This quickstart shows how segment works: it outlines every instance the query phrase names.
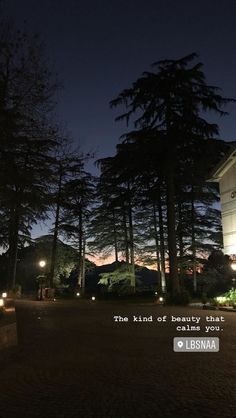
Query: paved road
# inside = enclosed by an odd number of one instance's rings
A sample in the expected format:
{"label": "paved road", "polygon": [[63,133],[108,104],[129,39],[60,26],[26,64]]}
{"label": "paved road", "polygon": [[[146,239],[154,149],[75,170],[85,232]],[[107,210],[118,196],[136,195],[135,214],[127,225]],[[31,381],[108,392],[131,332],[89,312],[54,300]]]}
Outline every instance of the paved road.
{"label": "paved road", "polygon": [[[17,305],[17,314],[19,341],[19,348],[0,353],[0,418],[27,417],[106,418],[129,418],[231,418],[236,417],[236,313],[223,312],[225,320],[222,331],[208,333],[209,337],[220,335],[220,353],[174,353],[172,349],[173,336],[197,336],[206,334],[179,332],[175,330],[176,324],[169,321],[171,316],[202,316],[201,323],[205,325],[203,316],[208,315],[220,315],[215,311],[205,311],[188,308],[171,308],[149,305],[124,305],[101,302],[77,301],[38,302],[20,301]],[[132,322],[132,315],[159,316],[168,315],[168,322]],[[114,322],[113,315],[128,316],[129,322]]]}

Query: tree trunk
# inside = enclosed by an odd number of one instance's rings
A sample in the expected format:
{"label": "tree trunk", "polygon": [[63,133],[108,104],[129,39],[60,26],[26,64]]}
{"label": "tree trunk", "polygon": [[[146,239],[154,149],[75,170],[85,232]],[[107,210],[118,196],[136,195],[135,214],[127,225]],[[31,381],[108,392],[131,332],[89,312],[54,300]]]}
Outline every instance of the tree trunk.
{"label": "tree trunk", "polygon": [[58,240],[59,219],[60,213],[61,196],[62,182],[62,172],[60,169],[57,198],[56,207],[56,212],[54,228],[53,240],[52,247],[51,258],[51,262],[49,278],[49,284],[50,288],[54,288],[54,277],[56,261],[56,257]]}
{"label": "tree trunk", "polygon": [[[14,203],[10,210],[10,216],[9,239],[9,250],[8,273],[8,286],[13,289],[15,288],[16,282],[17,259],[18,251],[19,232],[20,224],[20,215],[21,205],[23,194],[23,189],[15,185],[15,196]],[[26,170],[29,159],[30,152],[30,148],[28,148],[26,153],[24,157],[24,170]]]}
{"label": "tree trunk", "polygon": [[114,240],[114,244],[115,258],[115,262],[117,268],[118,266],[118,250],[117,237],[117,233],[115,217],[115,212],[114,207],[112,211],[113,221],[113,226]]}
{"label": "tree trunk", "polygon": [[58,236],[59,218],[60,206],[61,205],[57,204],[56,213],[55,224],[53,238],[52,247],[51,258],[51,262],[49,280],[49,287],[52,288],[54,287],[54,277],[56,261],[57,244],[58,240]]}
{"label": "tree trunk", "polygon": [[130,187],[128,183],[128,211],[129,231],[129,239],[130,253],[131,273],[131,288],[132,286],[134,293],[135,291],[136,282],[135,277],[135,270],[134,251],[134,247],[133,228],[132,210],[130,192]]}
{"label": "tree trunk", "polygon": [[82,293],[84,292],[83,279],[83,226],[82,211],[80,207],[79,216],[79,251],[78,249],[79,257],[79,271],[78,284],[81,289]]}
{"label": "tree trunk", "polygon": [[153,222],[154,230],[155,242],[156,256],[156,260],[158,276],[158,288],[160,289],[162,288],[161,283],[161,275],[160,256],[160,252],[159,239],[157,225],[156,206],[154,200],[153,202]]}
{"label": "tree trunk", "polygon": [[9,241],[9,248],[8,252],[9,256],[8,263],[8,287],[14,289],[16,284],[16,278],[17,258],[18,250],[19,228],[19,212],[20,208],[17,204],[15,206],[11,208],[10,220]]}
{"label": "tree trunk", "polygon": [[178,233],[179,251],[180,269],[180,279],[181,285],[183,285],[184,269],[183,263],[184,259],[184,252],[183,233],[183,223],[182,210],[182,206],[181,202],[178,202]]}
{"label": "tree trunk", "polygon": [[81,268],[81,286],[82,294],[86,293],[85,292],[85,263],[86,247],[86,242],[84,238],[83,239],[83,246],[82,251]]}
{"label": "tree trunk", "polygon": [[175,200],[174,177],[173,168],[172,166],[173,162],[170,158],[167,171],[167,179],[166,177],[167,185],[167,216],[168,238],[169,260],[169,267],[170,273],[169,273],[171,288],[172,297],[173,297],[180,292],[179,280],[178,276],[177,255],[176,245],[175,216],[175,206],[174,202]]}
{"label": "tree trunk", "polygon": [[161,274],[161,286],[162,292],[166,293],[166,286],[165,267],[165,247],[164,230],[163,215],[161,197],[160,190],[158,190],[158,210],[159,224],[160,244],[160,248]]}
{"label": "tree trunk", "polygon": [[128,265],[129,263],[129,250],[128,233],[127,227],[126,212],[126,208],[124,204],[123,205],[123,227],[124,231],[125,247],[125,261]]}
{"label": "tree trunk", "polygon": [[197,291],[197,281],[196,262],[196,252],[195,233],[195,216],[194,197],[194,188],[192,185],[191,194],[191,230],[192,250],[192,260],[193,280],[193,288],[195,294]]}

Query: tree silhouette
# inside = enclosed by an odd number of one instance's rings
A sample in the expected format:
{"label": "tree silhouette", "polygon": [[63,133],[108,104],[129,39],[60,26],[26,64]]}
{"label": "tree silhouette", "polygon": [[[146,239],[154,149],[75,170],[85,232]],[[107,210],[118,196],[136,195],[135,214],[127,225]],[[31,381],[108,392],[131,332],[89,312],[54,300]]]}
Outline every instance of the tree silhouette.
{"label": "tree silhouette", "polygon": [[125,120],[128,124],[132,118],[136,129],[149,129],[156,133],[157,140],[162,142],[161,151],[165,165],[163,171],[166,187],[167,219],[170,278],[173,297],[180,292],[178,276],[176,240],[175,185],[175,178],[179,169],[178,158],[181,149],[187,146],[189,150],[196,141],[214,137],[218,132],[218,126],[207,121],[204,117],[205,112],[213,111],[220,115],[227,114],[222,109],[231,99],[223,98],[219,93],[219,89],[213,86],[207,85],[201,63],[191,63],[198,56],[194,53],[180,59],[159,61],[153,65],[155,72],[145,72],[142,77],[135,81],[131,88],[123,90],[116,99],[111,102],[111,106],[125,106],[126,112],[120,115],[116,120]]}
{"label": "tree silhouette", "polygon": [[16,266],[18,246],[29,239],[31,225],[40,217],[45,216],[47,187],[48,181],[51,174],[51,153],[56,143],[56,130],[52,121],[53,97],[58,85],[53,79],[49,69],[45,63],[43,46],[37,37],[30,37],[24,33],[15,30],[12,25],[1,22],[0,39],[0,156],[1,165],[0,172],[0,192],[1,210],[5,217],[5,221],[8,227],[3,230],[5,235],[1,239],[8,248],[9,272],[9,286],[14,287],[15,283]]}

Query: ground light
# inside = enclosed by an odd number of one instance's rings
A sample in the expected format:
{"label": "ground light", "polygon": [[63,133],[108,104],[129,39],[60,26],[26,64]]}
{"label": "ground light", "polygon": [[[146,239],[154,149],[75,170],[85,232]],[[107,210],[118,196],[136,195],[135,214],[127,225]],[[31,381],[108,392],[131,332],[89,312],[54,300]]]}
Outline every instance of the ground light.
{"label": "ground light", "polygon": [[231,265],[231,269],[234,271],[236,271],[236,261],[234,261],[236,260],[232,261]]}
{"label": "ground light", "polygon": [[4,313],[4,309],[5,311],[4,306],[4,299],[1,298],[0,301],[0,317],[2,317]]}
{"label": "ground light", "polygon": [[227,298],[223,296],[218,296],[217,298],[216,296],[216,301],[221,304],[221,303],[225,303],[227,300]]}
{"label": "ground light", "polygon": [[162,298],[161,296],[159,299],[160,302],[163,302],[164,300],[163,296]]}

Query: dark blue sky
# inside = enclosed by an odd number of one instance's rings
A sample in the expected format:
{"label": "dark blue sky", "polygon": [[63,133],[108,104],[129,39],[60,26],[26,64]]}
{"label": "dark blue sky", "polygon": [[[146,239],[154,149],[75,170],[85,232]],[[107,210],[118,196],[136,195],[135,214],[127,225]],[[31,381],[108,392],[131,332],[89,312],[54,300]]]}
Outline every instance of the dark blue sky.
{"label": "dark blue sky", "polygon": [[[129,86],[145,70],[149,70],[152,62],[166,58],[178,58],[195,51],[203,63],[208,82],[222,88],[222,95],[236,98],[236,1],[202,0],[195,1],[187,0],[95,0],[3,0],[3,9],[6,15],[13,18],[17,26],[22,26],[25,19],[29,29],[38,32],[46,42],[49,56],[64,86],[64,90],[60,93],[58,109],[59,118],[66,123],[74,141],[80,143],[83,151],[97,150],[97,159],[113,154],[120,135],[126,131],[126,124],[114,122],[114,118],[122,109],[116,111],[109,109],[109,101],[117,96],[122,89]],[[236,140],[235,128],[236,104],[228,106],[231,115],[216,121],[220,126],[221,138],[228,140]]]}
{"label": "dark blue sky", "polygon": [[[98,158],[114,153],[119,136],[127,130],[125,124],[113,122],[117,112],[110,110],[109,103],[123,88],[127,87],[145,70],[149,70],[152,62],[165,58],[178,58],[194,51],[198,53],[204,66],[208,82],[222,88],[222,93],[226,96],[236,97],[236,0],[223,1],[209,0],[188,1],[184,0],[95,0],[4,0],[3,5],[4,12],[13,18],[19,27],[25,19],[30,29],[39,32],[46,42],[49,54],[64,85],[64,91],[60,94],[58,112],[61,119],[66,122],[75,141],[80,142],[84,151],[92,148],[98,150]],[[235,126],[236,104],[229,107],[232,116],[220,120],[221,136],[225,139],[235,139]]]}

